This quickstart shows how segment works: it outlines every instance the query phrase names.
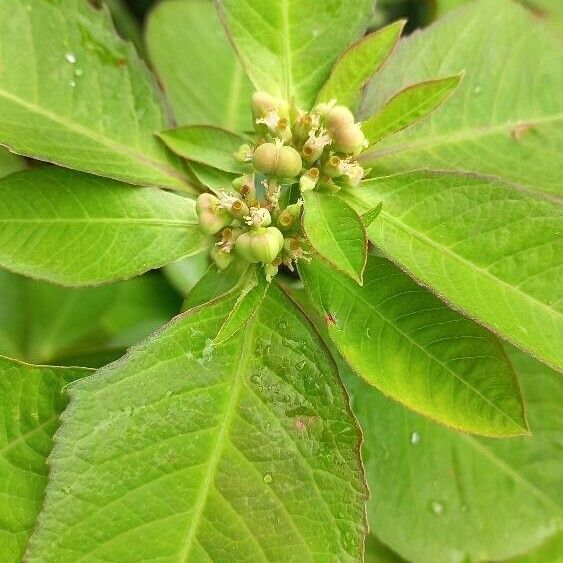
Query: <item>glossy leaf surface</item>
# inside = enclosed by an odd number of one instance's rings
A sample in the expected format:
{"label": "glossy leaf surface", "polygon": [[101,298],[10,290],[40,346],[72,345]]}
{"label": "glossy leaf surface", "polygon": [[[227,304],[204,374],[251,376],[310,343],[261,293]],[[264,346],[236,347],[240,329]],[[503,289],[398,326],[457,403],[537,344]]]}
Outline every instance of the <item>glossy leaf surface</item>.
{"label": "glossy leaf surface", "polygon": [[320,89],[328,77],[332,65],[343,50],[363,33],[373,10],[373,0],[324,0],[321,10],[318,0],[218,0],[217,5],[226,27],[255,88],[289,100],[294,97],[298,105],[307,110],[312,106]]}
{"label": "glossy leaf surface", "polygon": [[473,176],[432,173],[412,173],[369,181],[351,195],[367,209],[383,201],[381,215],[367,230],[370,240],[419,279],[451,303],[490,328],[553,366],[563,366],[563,292],[560,281],[563,275],[563,241],[561,234],[563,227],[563,207],[553,200],[493,180]]}
{"label": "glossy leaf surface", "polygon": [[0,141],[16,152],[69,167],[142,185],[154,185],[180,189],[189,189],[181,163],[160,144],[153,134],[167,127],[167,123],[154,82],[132,46],[124,42],[116,35],[107,9],[99,11],[83,0],[15,0],[0,3]]}
{"label": "glossy leaf surface", "polygon": [[512,369],[497,340],[479,326],[450,309],[432,294],[416,284],[386,259],[369,256],[364,278],[364,286],[360,287],[351,280],[317,260],[300,267],[306,288],[317,310],[326,320],[330,337],[356,373],[389,396],[415,410],[449,426],[478,434],[497,436],[526,433],[527,427],[520,391]]}
{"label": "glossy leaf surface", "polygon": [[58,418],[68,402],[62,388],[71,381],[89,374],[90,370],[79,368],[38,367],[25,364],[0,356],[0,560],[4,563],[20,563],[41,507],[48,478],[46,459],[52,449],[52,437],[58,426]]}
{"label": "glossy leaf surface", "polygon": [[334,366],[310,325],[279,290],[273,287],[247,328],[222,346],[213,347],[209,340],[235,303],[237,294],[193,310],[172,322],[157,337],[132,350],[124,360],[100,370],[94,378],[70,388],[71,401],[51,459],[53,474],[40,522],[28,553],[28,561],[55,562],[114,558],[123,563],[152,558],[168,561],[270,561],[359,560],[364,532],[363,512],[365,491],[358,460],[359,435]]}
{"label": "glossy leaf surface", "polygon": [[66,285],[94,284],[128,278],[197,252],[203,247],[204,239],[199,229],[193,200],[154,188],[136,188],[118,182],[60,168],[45,167],[19,173],[0,180],[0,198],[4,204],[0,208],[0,266],[22,274]]}
{"label": "glossy leaf surface", "polygon": [[304,192],[305,208],[303,226],[307,238],[315,250],[337,268],[361,283],[367,256],[367,243],[365,231],[360,218],[354,210],[337,196],[313,191]]}

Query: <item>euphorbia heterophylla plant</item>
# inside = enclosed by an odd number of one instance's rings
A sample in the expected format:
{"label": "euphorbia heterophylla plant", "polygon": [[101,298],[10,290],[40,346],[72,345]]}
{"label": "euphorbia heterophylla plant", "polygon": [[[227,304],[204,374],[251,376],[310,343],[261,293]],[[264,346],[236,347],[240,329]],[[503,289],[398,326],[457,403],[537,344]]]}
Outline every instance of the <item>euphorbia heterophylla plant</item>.
{"label": "euphorbia heterophylla plant", "polygon": [[[11,151],[0,154],[0,266],[19,274],[65,286],[90,286],[123,280],[204,252],[210,266],[196,275],[196,261],[187,260],[179,270],[199,279],[186,294],[183,313],[117,360],[94,372],[85,367],[44,367],[2,357],[0,364],[0,561],[141,561],[377,561],[450,562],[503,560],[532,550],[549,540],[537,553],[556,554],[563,520],[561,467],[562,367],[561,255],[562,43],[542,21],[509,0],[479,0],[402,41],[403,20],[370,32],[374,0],[164,0],[150,15],[145,36],[149,61],[167,100],[133,46],[116,36],[109,12],[82,0],[13,0],[0,4],[0,142]],[[51,163],[29,167],[16,154]],[[10,288],[6,311],[17,310]],[[92,288],[73,295],[93,299]]]}

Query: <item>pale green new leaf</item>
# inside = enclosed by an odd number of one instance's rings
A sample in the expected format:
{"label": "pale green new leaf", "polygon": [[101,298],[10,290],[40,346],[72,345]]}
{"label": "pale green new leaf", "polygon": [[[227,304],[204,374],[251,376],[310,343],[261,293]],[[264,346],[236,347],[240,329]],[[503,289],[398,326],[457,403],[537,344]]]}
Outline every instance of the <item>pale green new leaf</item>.
{"label": "pale green new leaf", "polygon": [[527,427],[522,399],[514,373],[496,338],[481,327],[450,309],[432,294],[416,284],[386,259],[369,256],[364,278],[364,286],[360,288],[345,276],[336,272],[318,260],[299,267],[306,287],[315,307],[326,318],[330,336],[355,372],[369,383],[414,410],[452,427],[477,434],[497,436],[527,433]]}
{"label": "pale green new leaf", "polygon": [[312,106],[320,89],[328,78],[332,65],[344,49],[353,41],[363,34],[373,10],[373,0],[325,0],[320,5],[318,0],[215,0],[226,28],[255,88],[289,100],[294,99],[298,106],[308,109]]}
{"label": "pale green new leaf", "polygon": [[411,84],[466,70],[465,75],[457,94],[422,123],[387,139],[370,150],[363,159],[373,167],[372,175],[384,176],[398,172],[421,169],[460,170],[493,175],[540,190],[563,194],[561,178],[561,156],[563,147],[563,42],[542,22],[516,3],[509,0],[478,0],[459,10],[428,28],[402,41],[387,65],[369,85],[359,113],[365,119],[377,112],[393,94]]}
{"label": "pale green new leaf", "polygon": [[[408,127],[422,120],[447,100],[456,90],[463,75],[457,75],[414,84],[403,90],[390,99],[382,109],[362,123],[364,133],[371,146],[386,137]],[[368,154],[367,161],[373,158]]]}
{"label": "pale green new leaf", "polygon": [[239,132],[249,128],[251,124],[250,102],[252,87],[222,27],[213,4],[210,0],[171,0],[159,3],[149,15],[146,34],[149,56],[166,92],[178,125],[199,124],[208,124]]}
{"label": "pale green new leaf", "polygon": [[244,171],[244,167],[235,158],[234,154],[244,142],[243,138],[226,130],[211,126],[201,125],[203,126],[187,126],[160,132],[159,136],[169,148],[177,154],[189,160],[221,170],[235,173]]}
{"label": "pale green new leaf", "polygon": [[229,314],[221,326],[213,342],[216,345],[224,343],[245,327],[259,308],[269,288],[269,283],[265,278],[264,273],[253,268],[249,272],[247,278],[239,288],[239,292],[237,300]]}
{"label": "pale green new leaf", "polygon": [[[563,452],[560,441],[563,424],[563,380],[560,375],[518,351],[511,350],[510,355],[522,383],[530,421],[532,436],[504,440],[479,438],[448,430],[388,399],[350,374],[345,378],[352,397],[353,410],[360,419],[365,438],[363,456],[372,494],[367,506],[371,527],[381,540],[406,559],[420,563],[483,561],[498,561],[532,549],[557,531],[563,523]],[[542,563],[555,563],[561,559],[556,558],[538,559]]]}
{"label": "pale green new leaf", "polygon": [[563,207],[546,196],[542,197],[497,181],[473,176],[422,172],[396,175],[367,182],[350,196],[364,211],[383,201],[381,216],[367,229],[370,240],[405,268],[416,278],[472,317],[554,367],[563,367],[563,289],[560,282],[563,276]]}
{"label": "pale green new leaf", "polygon": [[303,226],[306,237],[316,251],[337,268],[353,278],[357,283],[361,284],[367,257],[367,244],[366,233],[359,216],[352,208],[337,196],[312,190],[304,193],[305,209],[303,221]]}
{"label": "pale green new leaf", "polygon": [[315,331],[274,285],[249,324],[225,345],[215,347],[209,342],[236,302],[237,293],[195,309],[173,321],[155,338],[134,349],[123,360],[100,370],[92,379],[68,388],[71,398],[51,459],[52,476],[43,510],[26,558],[30,563],[112,559],[123,563],[152,559],[171,562],[186,561],[359,561],[364,539],[364,488],[359,457],[360,436],[333,364]]}
{"label": "pale green new leaf", "polygon": [[0,354],[35,364],[76,365],[98,367],[116,359],[124,353],[126,348],[136,343],[162,325],[180,311],[181,299],[159,274],[147,275],[123,282],[92,288],[70,289],[16,275],[0,269]]}
{"label": "pale green new leaf", "polygon": [[170,154],[153,134],[167,127],[167,122],[154,81],[137,55],[133,46],[122,41],[115,32],[107,8],[99,11],[83,0],[12,0],[0,4],[0,142],[18,153],[65,166],[142,185],[154,185],[178,189],[190,189],[180,161]]}
{"label": "pale green new leaf", "polygon": [[330,101],[335,98],[338,103],[350,107],[355,107],[362,89],[366,83],[382,66],[388,58],[399,39],[406,20],[399,20],[363,38],[348,48],[336,62],[327,81],[322,88],[317,98],[317,103]]}
{"label": "pale green new leaf", "polygon": [[60,168],[46,167],[17,173],[0,180],[0,200],[4,203],[0,208],[0,265],[15,272],[65,285],[87,285],[129,278],[201,250],[205,242],[199,228],[193,200],[154,188],[137,188],[118,182]]}
{"label": "pale green new leaf", "polygon": [[0,356],[0,562],[5,563],[20,563],[41,507],[48,478],[46,459],[52,449],[52,437],[58,426],[58,417],[68,403],[62,388],[71,381],[89,374],[90,370],[83,368],[38,367],[22,363]]}

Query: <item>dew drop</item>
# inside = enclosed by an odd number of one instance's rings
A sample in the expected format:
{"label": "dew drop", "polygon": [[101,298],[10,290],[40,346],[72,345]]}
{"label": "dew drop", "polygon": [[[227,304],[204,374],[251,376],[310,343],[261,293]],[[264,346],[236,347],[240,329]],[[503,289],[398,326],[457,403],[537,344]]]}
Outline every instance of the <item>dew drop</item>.
{"label": "dew drop", "polygon": [[272,483],[273,479],[272,475],[270,473],[266,473],[263,477],[263,479],[264,483],[268,484]]}
{"label": "dew drop", "polygon": [[298,371],[302,371],[305,367],[306,363],[304,360],[300,360],[302,361],[297,362],[295,366],[295,367]]}
{"label": "dew drop", "polygon": [[73,88],[76,87],[76,82],[74,81],[70,81],[69,84],[69,86]]}
{"label": "dew drop", "polygon": [[366,327],[365,334],[366,338],[370,339],[370,341],[373,337],[371,333],[371,329],[368,327],[367,329]]}
{"label": "dew drop", "polygon": [[71,488],[68,486],[67,486],[62,489],[62,490],[64,494],[70,494],[71,492]]}
{"label": "dew drop", "polygon": [[419,433],[415,431],[414,430],[411,434],[410,439],[410,443],[413,445],[417,445],[420,443],[421,439],[421,437]]}
{"label": "dew drop", "polygon": [[79,68],[76,68],[74,71],[75,76],[79,77],[83,75],[83,70]]}
{"label": "dew drop", "polygon": [[76,55],[74,53],[68,52],[65,54],[65,58],[67,62],[71,64],[75,64],[77,61]]}
{"label": "dew drop", "polygon": [[482,87],[478,85],[476,86],[475,86],[473,91],[474,91],[475,94],[479,94],[482,90]]}
{"label": "dew drop", "polygon": [[429,505],[432,513],[437,516],[441,516],[444,512],[445,507],[443,503],[435,500],[432,500]]}

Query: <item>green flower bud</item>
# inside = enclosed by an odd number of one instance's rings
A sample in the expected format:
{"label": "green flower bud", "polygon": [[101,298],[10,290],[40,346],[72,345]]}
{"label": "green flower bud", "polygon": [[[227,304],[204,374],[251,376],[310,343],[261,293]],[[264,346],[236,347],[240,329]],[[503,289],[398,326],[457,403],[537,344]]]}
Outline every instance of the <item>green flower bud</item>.
{"label": "green flower bud", "polygon": [[320,173],[318,168],[310,168],[306,173],[301,176],[300,181],[300,186],[301,192],[312,190],[315,188],[318,182]]}
{"label": "green flower bud", "polygon": [[258,91],[253,93],[252,98],[252,108],[255,115],[256,116],[262,117],[270,113],[278,110],[279,100],[267,93],[262,91]]}
{"label": "green flower bud", "polygon": [[233,260],[234,256],[230,253],[224,251],[219,248],[214,246],[210,251],[210,255],[212,259],[216,266],[219,270],[223,270],[227,268]]}
{"label": "green flower bud", "polygon": [[238,255],[245,260],[252,263],[262,262],[269,263],[274,260],[282,249],[284,241],[282,233],[275,227],[262,227],[256,230],[241,234],[237,239],[235,243],[235,250]]}
{"label": "green flower bud", "polygon": [[340,128],[345,127],[349,125],[353,125],[355,121],[354,115],[352,113],[347,107],[340,105],[336,105],[329,110],[326,116],[326,120],[328,128],[334,132],[338,131]]}
{"label": "green flower bud", "polygon": [[220,202],[218,198],[208,193],[204,193],[199,196],[196,202],[196,214],[197,212],[200,227],[204,233],[211,235],[215,234],[232,222],[232,218],[228,211],[220,207]]}
{"label": "green flower bud", "polygon": [[296,177],[302,169],[302,162],[301,157],[295,149],[289,146],[284,146],[281,142],[271,143],[267,142],[262,144],[257,147],[254,153],[254,166],[258,171],[284,178]]}
{"label": "green flower bud", "polygon": [[250,175],[244,175],[237,178],[232,182],[233,188],[239,193],[243,199],[247,202],[253,203],[256,199],[256,190],[254,180],[254,174]]}
{"label": "green flower bud", "polygon": [[302,207],[302,203],[296,203],[286,207],[280,214],[277,219],[277,225],[279,229],[285,232],[291,230],[299,219],[301,215]]}
{"label": "green flower bud", "polygon": [[238,163],[244,164],[252,161],[253,155],[253,151],[251,146],[247,144],[244,144],[239,147],[239,149],[233,154]]}
{"label": "green flower bud", "polygon": [[235,251],[239,257],[248,262],[252,263],[256,263],[259,261],[254,255],[252,251],[252,244],[253,232],[246,232],[238,236],[235,243]]}
{"label": "green flower bud", "polygon": [[366,144],[366,139],[359,125],[357,124],[353,124],[342,127],[333,133],[336,149],[345,153],[357,154],[365,148]]}

